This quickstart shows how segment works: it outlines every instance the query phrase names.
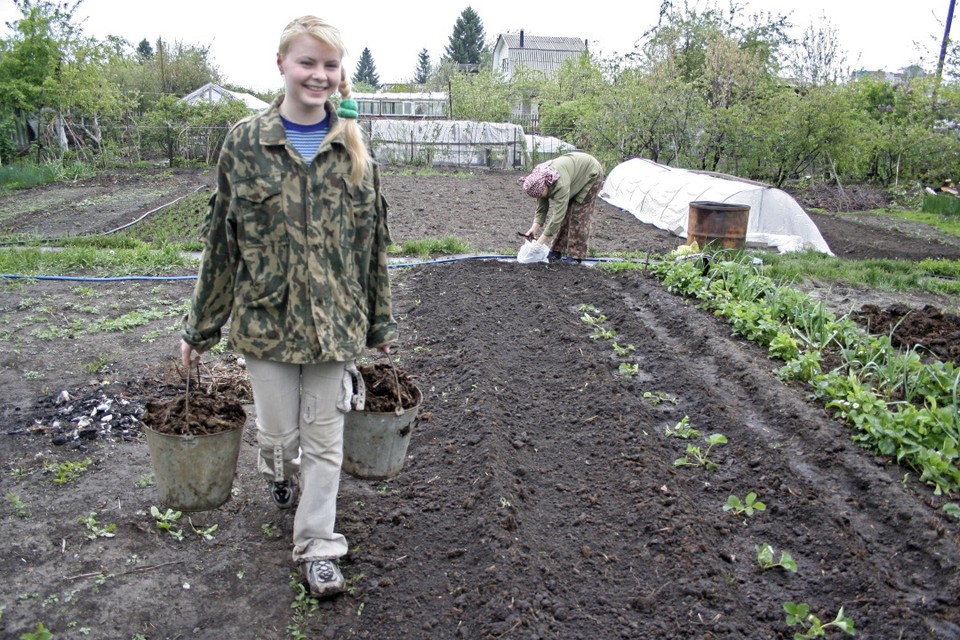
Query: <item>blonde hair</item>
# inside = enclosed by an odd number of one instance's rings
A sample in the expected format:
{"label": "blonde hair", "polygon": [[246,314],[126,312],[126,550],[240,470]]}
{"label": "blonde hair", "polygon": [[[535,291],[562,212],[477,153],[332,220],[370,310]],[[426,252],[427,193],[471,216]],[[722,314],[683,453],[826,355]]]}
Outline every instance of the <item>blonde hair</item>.
{"label": "blonde hair", "polygon": [[[303,34],[309,35],[333,47],[340,53],[341,60],[347,53],[338,29],[315,16],[308,15],[296,19],[287,24],[281,35],[278,49],[280,57],[285,56],[294,38]],[[365,143],[364,138],[356,119],[340,117],[328,135],[333,136],[342,133],[345,145],[350,155],[352,167],[350,181],[358,185],[372,166],[372,158]],[[342,100],[351,96],[351,86],[341,65],[341,77],[338,89]]]}

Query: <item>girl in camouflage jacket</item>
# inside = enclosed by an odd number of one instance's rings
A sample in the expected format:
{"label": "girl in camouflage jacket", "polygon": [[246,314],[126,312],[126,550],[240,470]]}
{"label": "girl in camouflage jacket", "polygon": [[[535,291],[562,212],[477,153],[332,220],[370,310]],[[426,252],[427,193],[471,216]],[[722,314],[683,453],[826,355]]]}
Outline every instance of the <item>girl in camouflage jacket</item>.
{"label": "girl in camouflage jacket", "polygon": [[[343,448],[343,410],[350,410],[345,367],[370,347],[386,353],[397,332],[393,320],[386,248],[390,241],[387,223],[388,204],[381,192],[379,168],[370,156],[356,122],[357,108],[341,63],[345,50],[338,30],[318,18],[306,16],[290,22],[281,36],[277,61],[286,90],[267,110],[238,122],[227,135],[218,163],[217,188],[204,223],[205,248],[181,340],[181,357],[188,370],[199,361],[199,354],[220,342],[222,329],[230,319],[229,341],[233,349],[244,355],[254,394],[259,449],[258,468],[268,480],[275,503],[282,508],[296,507],[292,549],[314,596],[327,596],[342,591],[345,582],[336,562],[348,549],[345,538],[334,530]],[[340,94],[339,110],[328,100],[336,89]]]}

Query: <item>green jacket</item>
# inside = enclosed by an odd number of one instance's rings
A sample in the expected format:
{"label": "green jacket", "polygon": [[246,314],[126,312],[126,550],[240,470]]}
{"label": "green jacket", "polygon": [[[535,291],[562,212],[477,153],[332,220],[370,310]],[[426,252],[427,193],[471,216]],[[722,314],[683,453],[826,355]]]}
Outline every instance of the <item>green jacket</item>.
{"label": "green jacket", "polygon": [[[375,164],[360,186],[349,183],[350,157],[340,137],[327,135],[310,167],[288,141],[279,114],[280,97],[267,110],[238,122],[227,135],[218,163],[217,186],[204,223],[205,246],[189,312],[184,322],[183,339],[200,352],[219,343],[221,330],[231,316],[230,342],[233,349],[250,357],[297,364],[353,360],[361,355],[365,347],[375,348],[396,340],[397,327],[391,312],[391,296],[386,249],[390,241],[387,219],[388,205],[380,189],[380,172]],[[332,131],[338,117],[328,103]]]}
{"label": "green jacket", "polygon": [[593,156],[582,152],[570,152],[556,158],[550,162],[550,166],[559,173],[559,179],[550,187],[546,197],[539,199],[534,221],[542,227],[542,233],[549,237],[555,236],[566,216],[570,202],[582,203],[597,177],[602,173],[602,166]]}

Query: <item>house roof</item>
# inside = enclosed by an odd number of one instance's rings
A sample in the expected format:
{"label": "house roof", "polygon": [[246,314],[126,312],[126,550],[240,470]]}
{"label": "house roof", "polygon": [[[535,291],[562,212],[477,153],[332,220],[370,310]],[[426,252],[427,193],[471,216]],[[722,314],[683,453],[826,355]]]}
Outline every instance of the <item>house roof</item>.
{"label": "house roof", "polygon": [[181,98],[192,105],[198,102],[218,102],[224,99],[232,99],[237,100],[245,104],[249,109],[257,111],[268,108],[269,104],[250,94],[239,92],[229,90],[213,83],[208,83]]}
{"label": "house roof", "polygon": [[505,33],[499,35],[494,49],[505,49],[513,69],[525,68],[529,70],[542,72],[550,76],[560,67],[565,60],[577,57],[588,50],[586,41],[581,38],[536,36],[528,35],[521,30],[520,34]]}

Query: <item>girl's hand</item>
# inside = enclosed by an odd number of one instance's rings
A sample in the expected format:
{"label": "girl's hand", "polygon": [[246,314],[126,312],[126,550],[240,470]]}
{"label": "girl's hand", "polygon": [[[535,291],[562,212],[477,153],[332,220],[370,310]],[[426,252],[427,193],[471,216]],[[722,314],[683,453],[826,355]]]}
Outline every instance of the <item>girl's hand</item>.
{"label": "girl's hand", "polygon": [[181,339],[180,347],[182,363],[185,369],[189,371],[192,368],[200,364],[200,354],[190,345]]}

